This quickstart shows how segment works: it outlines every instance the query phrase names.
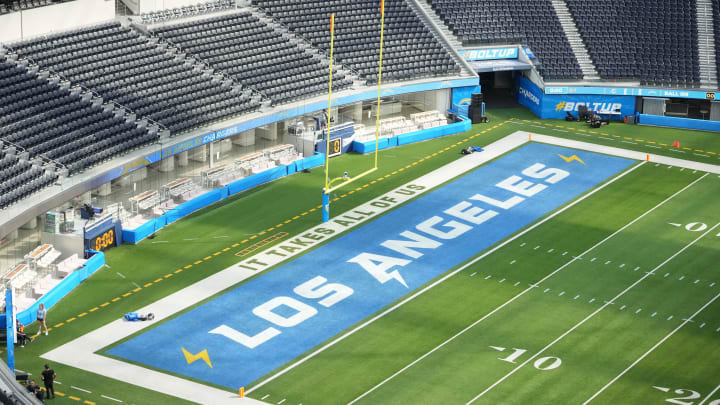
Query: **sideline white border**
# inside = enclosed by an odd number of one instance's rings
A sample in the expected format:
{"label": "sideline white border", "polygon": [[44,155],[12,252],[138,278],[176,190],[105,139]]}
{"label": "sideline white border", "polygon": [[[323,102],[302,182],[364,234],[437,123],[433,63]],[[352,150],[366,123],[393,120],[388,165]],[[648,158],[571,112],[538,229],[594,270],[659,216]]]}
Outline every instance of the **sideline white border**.
{"label": "sideline white border", "polygon": [[[241,399],[234,393],[94,353],[116,342],[151,326],[156,322],[163,320],[266,269],[300,254],[313,246],[309,245],[283,257],[262,253],[241,262],[138,310],[142,313],[151,312],[155,314],[155,322],[129,323],[119,319],[46,353],[41,357],[60,363],[197,403],[218,404],[265,404],[263,402],[246,397]],[[647,159],[648,154],[611,147],[519,131],[486,146],[484,151],[466,156],[435,170],[384,195],[335,217],[350,216],[357,219],[357,212],[370,213],[351,225],[341,225],[333,221],[312,228],[300,234],[310,233],[319,228],[330,228],[336,231],[333,238],[364,223],[369,220],[446,182],[472,170],[504,154],[529,142],[531,137],[533,141],[643,161]],[[651,162],[720,174],[720,166],[711,165],[656,155],[649,155]],[[397,192],[409,185],[425,186],[424,190],[410,196]],[[386,207],[378,207],[377,203],[392,199],[398,202]],[[425,289],[407,299],[403,303],[425,291]],[[258,261],[267,265],[258,266]]]}

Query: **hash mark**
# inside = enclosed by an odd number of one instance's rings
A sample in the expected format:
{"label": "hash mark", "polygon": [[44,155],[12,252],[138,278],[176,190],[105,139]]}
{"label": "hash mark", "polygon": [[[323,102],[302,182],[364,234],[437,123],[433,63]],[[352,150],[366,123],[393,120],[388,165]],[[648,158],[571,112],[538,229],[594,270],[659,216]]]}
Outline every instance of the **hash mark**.
{"label": "hash mark", "polygon": [[539,245],[535,247],[534,250],[538,250],[540,247],[540,245]]}
{"label": "hash mark", "polygon": [[561,255],[564,256],[568,254],[568,252],[566,251]]}
{"label": "hash mark", "polygon": [[520,247],[524,247],[526,244],[524,241],[520,246]]}
{"label": "hash mark", "polygon": [[267,394],[260,399],[263,400],[267,398],[268,396],[269,398],[269,394]]}
{"label": "hash mark", "polygon": [[517,286],[521,283],[519,282],[517,282],[513,285],[516,286]]}
{"label": "hash mark", "polygon": [[470,276],[472,277],[476,275],[478,273],[476,272],[472,273]]}
{"label": "hash mark", "polygon": [[576,295],[574,298],[574,300],[577,300],[580,296],[581,295]]}
{"label": "hash mark", "polygon": [[487,280],[491,278],[493,276],[489,275],[486,277],[485,276],[485,280]]}
{"label": "hash mark", "polygon": [[552,253],[554,250],[555,249],[552,249],[548,250],[548,253]]}
{"label": "hash mark", "polygon": [[655,317],[657,314],[657,312],[653,312],[653,314],[651,314],[651,317]]}
{"label": "hash mark", "polygon": [[611,263],[611,261],[608,261],[604,264],[606,265]]}
{"label": "hash mark", "polygon": [[641,268],[639,266],[635,268],[634,271],[637,271]]}
{"label": "hash mark", "polygon": [[512,260],[510,263],[511,266],[513,264],[516,263],[516,260]]}
{"label": "hash mark", "polygon": [[620,308],[620,310],[624,310],[626,307],[626,305],[622,305]]}
{"label": "hash mark", "polygon": [[696,279],[694,283],[694,284],[698,284],[700,280],[698,279]]}
{"label": "hash mark", "polygon": [[668,317],[667,320],[669,321],[673,319],[673,316],[672,315]]}
{"label": "hash mark", "polygon": [[643,310],[641,308],[637,308],[639,309],[634,312],[637,314],[639,313]]}
{"label": "hash mark", "polygon": [[620,265],[619,268],[622,268],[626,265],[624,263]]}
{"label": "hash mark", "polygon": [[699,327],[699,328],[703,328],[706,324],[707,323],[702,323]]}
{"label": "hash mark", "polygon": [[592,298],[589,302],[589,303],[593,303],[595,300],[595,298]]}
{"label": "hash mark", "polygon": [[549,288],[547,288],[542,292],[546,293],[551,289]]}
{"label": "hash mark", "polygon": [[666,273],[664,276],[664,278],[667,278],[669,275],[669,273]]}
{"label": "hash mark", "polygon": [[561,296],[565,294],[565,293],[563,290],[561,293],[560,292],[558,296]]}
{"label": "hash mark", "polygon": [[677,280],[681,281],[686,277],[684,276],[682,276]]}
{"label": "hash mark", "polygon": [[504,278],[500,280],[499,283],[503,283],[506,279]]}
{"label": "hash mark", "polygon": [[709,285],[711,287],[712,287],[717,283],[714,282]]}
{"label": "hash mark", "polygon": [[593,258],[589,261],[593,262],[597,259],[595,258]]}

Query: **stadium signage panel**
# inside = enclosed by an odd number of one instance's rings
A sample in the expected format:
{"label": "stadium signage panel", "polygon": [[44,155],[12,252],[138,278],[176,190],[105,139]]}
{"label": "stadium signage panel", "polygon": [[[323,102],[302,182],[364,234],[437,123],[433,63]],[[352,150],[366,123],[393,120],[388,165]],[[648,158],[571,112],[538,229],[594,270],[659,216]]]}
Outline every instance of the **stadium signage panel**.
{"label": "stadium signage panel", "polygon": [[[533,222],[630,166],[633,161],[533,142],[443,186],[418,197],[434,184],[428,176],[367,203],[236,265],[239,269],[260,272],[303,250],[313,250],[269,272],[264,273],[211,300],[109,350],[109,354],[235,389],[249,384],[324,342]],[[193,354],[205,351],[209,363],[188,361],[182,350]],[[328,239],[350,228],[354,229],[318,247]]]}
{"label": "stadium signage panel", "polygon": [[685,90],[642,88],[612,87],[568,87],[546,86],[544,93],[548,95],[604,95],[658,97],[696,99],[713,99],[720,97],[720,93]]}
{"label": "stadium signage panel", "polygon": [[458,52],[465,60],[470,61],[492,60],[501,59],[518,59],[518,47],[506,47],[504,48],[489,48],[483,49],[461,50]]}
{"label": "stadium signage panel", "polygon": [[518,81],[517,88],[517,95],[519,103],[527,107],[540,118],[547,119],[564,119],[568,113],[576,115],[580,106],[585,106],[594,111],[619,111],[619,114],[613,115],[612,119],[618,119],[635,113],[635,98],[631,96],[611,95],[593,95],[571,94],[566,95],[546,94],[536,85],[522,76]]}

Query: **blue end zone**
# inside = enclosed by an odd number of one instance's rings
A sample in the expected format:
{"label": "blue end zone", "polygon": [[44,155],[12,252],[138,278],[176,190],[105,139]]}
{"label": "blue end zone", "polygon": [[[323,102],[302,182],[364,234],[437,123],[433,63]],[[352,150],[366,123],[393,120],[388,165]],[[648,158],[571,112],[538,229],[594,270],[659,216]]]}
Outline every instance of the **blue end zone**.
{"label": "blue end zone", "polygon": [[[112,355],[234,389],[246,386],[397,300],[606,180],[633,164],[630,160],[540,144],[529,144],[348,234],[344,235],[293,261],[279,267],[108,351]],[[410,231],[436,245],[403,249],[380,246],[390,240],[408,240],[404,231]],[[206,350],[213,368],[203,361],[185,357],[183,349],[193,356]],[[297,288],[321,275],[328,282]],[[374,254],[377,262],[361,264],[359,258]],[[487,214],[497,212],[483,222],[478,222],[481,213]],[[222,325],[225,333],[209,333]],[[474,214],[462,218],[460,211]],[[570,159],[575,154],[581,161]]]}

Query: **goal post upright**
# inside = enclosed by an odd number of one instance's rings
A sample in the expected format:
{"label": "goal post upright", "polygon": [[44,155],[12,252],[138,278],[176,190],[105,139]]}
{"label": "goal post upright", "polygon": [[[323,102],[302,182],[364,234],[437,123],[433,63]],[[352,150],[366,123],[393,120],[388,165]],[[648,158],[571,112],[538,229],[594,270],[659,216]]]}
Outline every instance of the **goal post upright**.
{"label": "goal post upright", "polygon": [[[375,150],[374,163],[373,167],[353,177],[342,177],[330,180],[329,175],[329,161],[330,143],[331,123],[332,89],[334,47],[334,37],[335,13],[331,13],[330,28],[330,61],[329,84],[329,94],[325,140],[326,144],[325,165],[325,180],[322,192],[322,222],[329,222],[330,193],[371,173],[378,169],[378,156],[380,125],[380,106],[382,90],[382,70],[384,35],[384,22],[385,14],[384,12],[385,0],[381,0],[380,12],[381,16],[378,80],[378,93],[377,98]],[[337,181],[341,181],[341,183],[333,186],[332,184]]]}

